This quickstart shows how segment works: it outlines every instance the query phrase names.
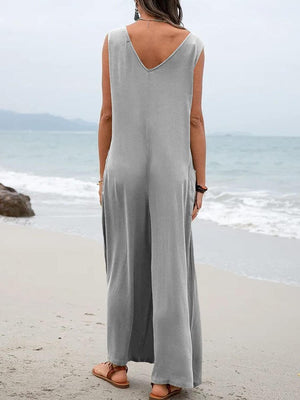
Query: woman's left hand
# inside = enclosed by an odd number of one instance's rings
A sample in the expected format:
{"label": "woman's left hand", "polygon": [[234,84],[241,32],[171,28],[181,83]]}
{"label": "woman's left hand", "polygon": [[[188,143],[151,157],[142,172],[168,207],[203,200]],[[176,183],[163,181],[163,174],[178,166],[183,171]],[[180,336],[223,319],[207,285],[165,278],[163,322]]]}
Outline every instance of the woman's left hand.
{"label": "woman's left hand", "polygon": [[203,194],[205,193],[197,192],[196,193],[195,199],[194,206],[192,214],[192,222],[195,219],[198,214],[199,211],[202,206],[202,204]]}
{"label": "woman's left hand", "polygon": [[99,198],[100,206],[102,206],[102,188],[103,182],[100,182],[99,185],[99,192],[98,190]]}

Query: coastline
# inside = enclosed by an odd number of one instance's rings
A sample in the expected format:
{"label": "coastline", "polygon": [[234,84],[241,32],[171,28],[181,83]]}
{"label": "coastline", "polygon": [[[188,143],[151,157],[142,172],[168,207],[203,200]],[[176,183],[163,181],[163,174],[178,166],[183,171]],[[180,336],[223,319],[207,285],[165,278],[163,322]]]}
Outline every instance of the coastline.
{"label": "coastline", "polygon": [[[97,241],[79,236],[0,222],[1,247],[0,284],[1,312],[3,323],[1,333],[2,362],[1,384],[5,400],[13,396],[30,398],[99,399],[113,398],[132,399],[144,398],[150,391],[151,364],[128,362],[131,389],[121,392],[91,375],[91,369],[94,364],[106,360],[106,283],[103,248]],[[203,383],[194,390],[184,390],[182,395],[192,399],[270,399],[287,400],[296,399],[300,389],[300,367],[299,363],[300,345],[298,334],[300,330],[300,288],[289,285],[244,277],[203,263],[196,266],[203,337]]]}
{"label": "coastline", "polygon": [[[192,223],[195,263],[212,265],[221,270],[229,271],[248,278],[300,287],[299,250],[300,240],[296,238],[287,238],[249,231],[219,224],[215,222],[205,220],[200,214]],[[30,227],[36,229],[64,233],[68,235],[86,238],[90,239],[97,243],[103,244],[101,217],[101,208],[96,202],[93,208],[89,208],[89,212],[81,215],[67,210],[51,215],[48,210],[47,214],[39,212],[34,218],[22,218],[0,217],[0,225],[5,224]]]}

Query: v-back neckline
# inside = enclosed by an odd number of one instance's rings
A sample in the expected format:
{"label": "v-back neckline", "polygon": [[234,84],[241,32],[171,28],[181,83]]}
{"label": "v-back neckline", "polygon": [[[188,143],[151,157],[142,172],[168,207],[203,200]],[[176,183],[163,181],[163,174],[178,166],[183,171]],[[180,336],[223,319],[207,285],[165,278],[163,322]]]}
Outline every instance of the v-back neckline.
{"label": "v-back neckline", "polygon": [[192,32],[189,32],[189,33],[183,40],[175,50],[165,59],[162,62],[155,66],[151,68],[147,68],[141,60],[134,47],[131,40],[126,26],[124,26],[124,30],[126,34],[128,41],[138,61],[145,70],[149,72],[156,69],[160,67],[167,62],[170,58],[176,54],[178,50],[182,47],[187,40],[192,34]]}

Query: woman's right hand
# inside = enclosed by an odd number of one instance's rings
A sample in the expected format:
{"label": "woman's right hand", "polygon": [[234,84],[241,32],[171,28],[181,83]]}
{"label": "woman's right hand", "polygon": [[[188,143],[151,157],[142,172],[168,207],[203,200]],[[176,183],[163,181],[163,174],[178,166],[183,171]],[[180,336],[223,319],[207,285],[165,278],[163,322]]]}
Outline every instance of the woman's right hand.
{"label": "woman's right hand", "polygon": [[192,214],[192,221],[196,218],[201,207],[202,207],[203,193],[199,192],[196,192],[194,206]]}

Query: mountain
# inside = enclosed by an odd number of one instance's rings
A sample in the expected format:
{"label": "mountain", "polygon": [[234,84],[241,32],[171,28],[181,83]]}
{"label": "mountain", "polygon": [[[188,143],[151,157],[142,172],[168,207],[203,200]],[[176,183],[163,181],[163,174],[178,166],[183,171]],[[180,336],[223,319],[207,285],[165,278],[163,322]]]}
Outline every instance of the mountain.
{"label": "mountain", "polygon": [[0,130],[19,130],[60,131],[86,131],[93,130],[97,129],[98,125],[96,123],[88,122],[78,118],[76,119],[66,119],[62,117],[49,114],[49,113],[30,114],[24,113],[19,113],[7,110],[0,110]]}

